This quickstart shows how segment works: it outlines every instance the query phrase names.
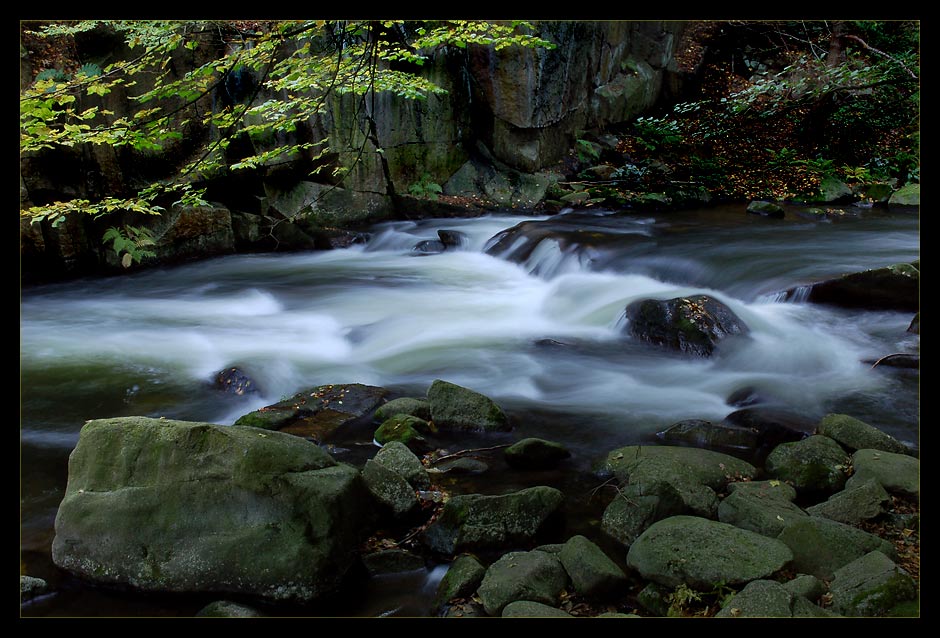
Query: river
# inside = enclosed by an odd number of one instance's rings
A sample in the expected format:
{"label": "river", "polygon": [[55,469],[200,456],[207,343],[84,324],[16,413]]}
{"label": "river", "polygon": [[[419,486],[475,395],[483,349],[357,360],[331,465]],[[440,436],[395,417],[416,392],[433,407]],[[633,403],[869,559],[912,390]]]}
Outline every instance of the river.
{"label": "river", "polygon": [[[870,364],[887,353],[919,351],[919,337],[905,331],[913,316],[906,312],[852,310],[780,299],[782,290],[846,273],[912,260],[921,254],[917,211],[859,207],[843,217],[824,222],[803,218],[790,208],[783,220],[745,214],[741,205],[680,212],[616,214],[605,211],[573,211],[553,217],[508,215],[392,222],[374,226],[367,243],[333,251],[228,256],[122,276],[28,287],[21,294],[21,568],[58,585],[58,591],[23,608],[24,615],[60,616],[187,615],[201,602],[97,590],[58,572],[49,558],[55,512],[65,489],[68,456],[86,419],[140,414],[230,424],[241,415],[312,386],[355,382],[387,387],[400,395],[421,396],[434,379],[445,379],[491,396],[515,419],[514,437],[539,436],[566,444],[584,469],[619,445],[649,441],[657,431],[682,419],[720,420],[734,409],[725,400],[734,391],[749,386],[810,419],[835,411],[853,415],[912,445],[918,445],[919,374]],[[623,311],[631,301],[649,297],[661,299],[707,293],[728,305],[750,328],[750,336],[726,342],[711,359],[677,356],[635,342],[623,334]],[[254,379],[261,393],[236,396],[218,391],[211,382],[216,372],[237,365]],[[436,240],[440,229],[461,231],[465,244],[438,254],[418,254],[411,249],[422,240]],[[525,220],[539,243],[496,236]],[[356,615],[398,614],[389,595],[382,605],[349,611]]]}

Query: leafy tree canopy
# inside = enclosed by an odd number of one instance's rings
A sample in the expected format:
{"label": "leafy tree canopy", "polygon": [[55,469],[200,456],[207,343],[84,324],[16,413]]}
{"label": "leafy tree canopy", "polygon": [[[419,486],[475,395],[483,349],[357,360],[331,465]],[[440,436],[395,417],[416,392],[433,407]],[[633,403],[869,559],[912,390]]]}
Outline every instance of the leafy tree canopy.
{"label": "leafy tree canopy", "polygon": [[[157,154],[197,130],[209,135],[178,174],[151,182],[131,193],[114,193],[97,201],[79,198],[43,203],[20,212],[36,222],[46,219],[59,224],[67,213],[80,212],[97,216],[120,210],[158,214],[168,202],[203,205],[204,180],[230,172],[255,169],[300,156],[314,165],[325,154],[329,139],[305,139],[294,134],[299,126],[325,113],[333,96],[352,94],[365,101],[384,91],[404,98],[420,100],[444,90],[418,73],[429,56],[446,47],[461,49],[473,45],[493,47],[549,47],[553,44],[532,35],[532,26],[524,22],[442,21],[106,21],[92,20],[36,25],[28,34],[44,39],[78,37],[91,31],[119,33],[124,46],[113,61],[84,64],[75,69],[47,68],[36,75],[35,80],[20,93],[20,156],[65,148],[103,145]],[[277,143],[255,145],[262,150],[240,156],[233,164],[225,153],[233,142],[243,136]],[[119,113],[107,106],[117,93],[127,101]],[[367,109],[363,109],[374,133],[374,123]]]}

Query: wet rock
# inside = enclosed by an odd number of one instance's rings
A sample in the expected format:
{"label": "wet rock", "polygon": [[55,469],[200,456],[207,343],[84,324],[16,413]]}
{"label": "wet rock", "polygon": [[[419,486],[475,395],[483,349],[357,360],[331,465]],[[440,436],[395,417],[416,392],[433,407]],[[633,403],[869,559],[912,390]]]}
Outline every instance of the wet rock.
{"label": "wet rock", "polygon": [[49,588],[47,582],[43,579],[26,575],[20,575],[21,599],[21,604],[47,592]]}
{"label": "wet rock", "polygon": [[396,441],[392,441],[385,444],[374,457],[374,461],[401,475],[415,490],[428,490],[431,486],[426,469],[417,456],[405,445]]}
{"label": "wet rock", "polygon": [[746,334],[750,330],[726,305],[707,295],[697,295],[666,300],[647,299],[630,303],[625,310],[629,333],[636,338],[658,346],[701,357],[710,357],[721,342],[731,336]]}
{"label": "wet rock", "polygon": [[884,616],[887,612],[900,603],[917,598],[917,588],[911,576],[881,552],[873,551],[836,570],[831,585],[833,609],[845,616]]}
{"label": "wet rock", "polygon": [[464,457],[446,460],[435,465],[433,469],[436,472],[457,475],[464,475],[479,474],[489,470],[489,465],[482,461],[476,459]]}
{"label": "wet rock", "polygon": [[469,236],[465,233],[456,230],[438,229],[438,235],[441,242],[446,248],[461,248],[467,246],[469,243]]}
{"label": "wet rock", "polygon": [[895,310],[916,312],[919,308],[919,261],[917,262],[896,264],[891,266],[845,275],[841,277],[813,284],[809,292],[808,300],[814,303],[830,304],[843,307],[879,310]]}
{"label": "wet rock", "polygon": [[781,541],[723,523],[698,517],[681,515],[664,519],[653,524],[632,544],[627,556],[627,565],[640,572],[643,577],[669,587],[685,584],[693,588],[709,590],[719,581],[731,586],[769,577],[785,566],[793,557],[791,550]]}
{"label": "wet rock", "polygon": [[795,495],[794,489],[778,481],[760,481],[756,487],[743,483],[731,483],[729,487],[749,485],[739,489],[735,489],[718,505],[718,520],[775,539],[786,525],[797,518],[807,516],[806,512],[791,502]]}
{"label": "wet rock", "polygon": [[783,408],[768,406],[752,406],[737,410],[727,415],[722,422],[723,424],[752,431],[756,438],[756,444],[752,454],[753,461],[757,464],[762,464],[770,452],[780,444],[802,440],[816,432],[816,422],[799,414]]}
{"label": "wet rock", "polygon": [[442,253],[446,250],[446,246],[442,241],[434,240],[424,240],[417,243],[412,249],[412,253],[423,254],[437,254]]}
{"label": "wet rock", "polygon": [[765,469],[768,475],[779,480],[790,482],[800,494],[815,496],[832,494],[844,488],[848,478],[852,463],[851,459],[836,441],[821,435],[814,435],[800,441],[782,444],[776,447],[766,459]]}
{"label": "wet rock", "polygon": [[568,584],[568,576],[561,562],[553,554],[537,551],[520,552],[516,551],[505,554],[488,568],[477,591],[486,612],[492,616],[498,616],[507,605],[515,601],[524,600],[536,602],[551,606],[557,604],[561,593]]}
{"label": "wet rock", "polygon": [[287,399],[244,415],[235,421],[235,425],[242,425],[271,430],[279,430],[320,441],[328,437],[339,428],[364,422],[384,400],[388,393],[384,388],[359,384],[318,386],[298,393]]}
{"label": "wet rock", "polygon": [[404,516],[419,504],[414,490],[402,476],[382,464],[371,459],[366,461],[365,465],[362,471],[362,478],[368,490],[379,504],[389,511],[393,517],[398,518]]}
{"label": "wet rock", "polygon": [[572,615],[560,609],[537,602],[526,600],[517,600],[505,606],[502,612],[501,616],[505,618],[572,618]]}
{"label": "wet rock", "polygon": [[852,457],[854,473],[846,484],[846,488],[853,488],[873,478],[889,493],[919,499],[920,477],[919,460],[910,456],[876,450],[864,449],[855,452]]}
{"label": "wet rock", "polygon": [[252,607],[226,600],[219,600],[211,603],[202,608],[194,615],[197,617],[216,617],[233,618],[256,617],[264,617],[264,614]]}
{"label": "wet rock", "polygon": [[812,575],[824,580],[830,580],[835,571],[871,551],[880,551],[893,560],[897,555],[894,546],[889,542],[855,527],[820,517],[808,516],[796,520],[785,527],[778,536],[778,540],[784,543],[791,549],[793,557],[791,568],[798,572]]}
{"label": "wet rock", "polygon": [[334,590],[352,565],[360,539],[373,518],[359,471],[336,461],[316,445],[295,436],[253,428],[135,417],[89,421],[83,428],[70,458],[68,485],[56,518],[52,555],[55,565],[96,583],[127,585],[145,591],[185,592],[226,591],[277,600],[309,601]]}
{"label": "wet rock", "polygon": [[437,428],[479,431],[505,431],[511,428],[508,418],[500,407],[489,397],[464,387],[441,380],[435,380],[428,390],[427,396],[433,421]]}
{"label": "wet rock", "polygon": [[751,456],[758,449],[758,434],[749,428],[697,419],[690,419],[673,424],[655,435],[667,445],[684,445],[712,450],[724,453]]}
{"label": "wet rock", "polygon": [[806,513],[815,516],[819,516],[851,525],[857,525],[862,522],[877,517],[885,512],[884,504],[890,501],[890,497],[881,485],[874,479],[870,479],[865,482],[843,490],[833,495],[826,501],[806,508]]}
{"label": "wet rock", "polygon": [[756,580],[749,583],[729,601],[714,617],[719,618],[756,617],[791,617],[791,595],[779,582],[767,580]]}
{"label": "wet rock", "polygon": [[570,451],[561,444],[537,438],[527,438],[519,441],[504,450],[504,456],[506,463],[512,467],[523,469],[549,469],[554,467],[561,461],[571,456]]}
{"label": "wet rock", "polygon": [[628,547],[633,543],[640,534],[656,521],[686,512],[686,505],[678,491],[667,481],[628,484],[618,489],[617,494],[604,511],[601,523],[601,527],[604,533]]}
{"label": "wet rock", "polygon": [[834,440],[850,451],[855,451],[861,449],[872,449],[901,454],[908,453],[907,447],[893,437],[862,421],[848,415],[831,413],[823,417],[818,426],[818,433]]}
{"label": "wet rock", "polygon": [[372,576],[420,570],[424,570],[426,566],[423,557],[403,549],[389,549],[368,554],[362,557],[362,561],[368,573]]}
{"label": "wet rock", "polygon": [[435,551],[445,555],[470,549],[498,549],[531,542],[561,506],[564,500],[563,494],[557,489],[545,486],[535,486],[504,495],[490,496],[471,494],[454,496],[447,501],[439,517],[424,533],[424,542]]}
{"label": "wet rock", "polygon": [[426,400],[417,398],[405,397],[390,400],[376,409],[374,416],[377,421],[382,422],[398,414],[402,414],[417,417],[426,421],[431,420],[430,405]]}
{"label": "wet rock", "polygon": [[260,391],[256,383],[243,371],[237,367],[232,367],[219,371],[215,377],[215,387],[224,392],[241,396],[246,394],[255,393]]}
{"label": "wet rock", "polygon": [[475,556],[464,554],[456,558],[451,564],[438,586],[435,598],[435,607],[439,608],[449,601],[458,598],[468,598],[474,593],[483,579],[486,569]]}
{"label": "wet rock", "polygon": [[896,353],[887,355],[876,360],[869,360],[865,363],[871,363],[873,367],[879,366],[910,369],[920,369],[919,354],[901,353]]}
{"label": "wet rock", "polygon": [[607,595],[620,589],[626,584],[627,579],[622,569],[605,554],[602,549],[582,535],[577,535],[570,538],[563,546],[558,556],[577,593],[591,597],[599,597]]}
{"label": "wet rock", "polygon": [[739,389],[733,392],[727,397],[725,401],[729,406],[742,408],[766,402],[766,400],[756,388],[748,386]]}
{"label": "wet rock", "polygon": [[747,213],[753,214],[765,217],[780,218],[784,218],[785,212],[781,206],[772,202],[753,200],[747,205]]}

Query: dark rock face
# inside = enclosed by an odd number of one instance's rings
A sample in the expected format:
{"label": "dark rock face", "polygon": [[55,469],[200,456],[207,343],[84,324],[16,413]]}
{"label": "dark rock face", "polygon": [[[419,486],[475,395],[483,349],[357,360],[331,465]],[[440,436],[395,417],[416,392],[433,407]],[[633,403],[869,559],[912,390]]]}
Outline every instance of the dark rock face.
{"label": "dark rock face", "polygon": [[699,295],[686,298],[676,298],[662,301],[650,299],[633,302],[627,306],[625,313],[631,335],[644,341],[688,354],[705,357],[711,356],[720,342],[730,336],[749,333],[748,327],[724,304],[706,295]]}
{"label": "dark rock face", "polygon": [[446,248],[445,244],[443,242],[435,240],[423,240],[415,245],[412,250],[413,253],[420,254],[438,254],[444,252]]}
{"label": "dark rock face", "polygon": [[446,248],[460,248],[466,246],[469,242],[469,238],[464,232],[453,230],[442,229],[438,231],[438,235],[441,242]]}

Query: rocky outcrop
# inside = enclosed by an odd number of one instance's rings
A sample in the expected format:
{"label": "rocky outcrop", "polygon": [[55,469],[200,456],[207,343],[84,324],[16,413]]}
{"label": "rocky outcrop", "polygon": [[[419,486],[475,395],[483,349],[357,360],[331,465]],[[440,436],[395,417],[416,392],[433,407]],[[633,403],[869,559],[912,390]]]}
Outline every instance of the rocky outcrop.
{"label": "rocky outcrop", "polygon": [[722,341],[731,336],[749,333],[749,329],[726,305],[707,295],[698,295],[687,298],[683,297],[666,300],[647,299],[629,304],[625,311],[629,332],[633,337],[652,344],[688,354],[704,357],[711,356]]}
{"label": "rocky outcrop", "polygon": [[90,421],[82,428],[77,446],[70,457],[67,489],[56,517],[52,554],[55,565],[97,583],[124,585],[147,591],[194,592],[209,591],[238,593],[278,600],[312,600],[335,589],[353,564],[359,540],[372,515],[358,469],[336,462],[316,445],[294,436],[252,428],[134,417]]}

